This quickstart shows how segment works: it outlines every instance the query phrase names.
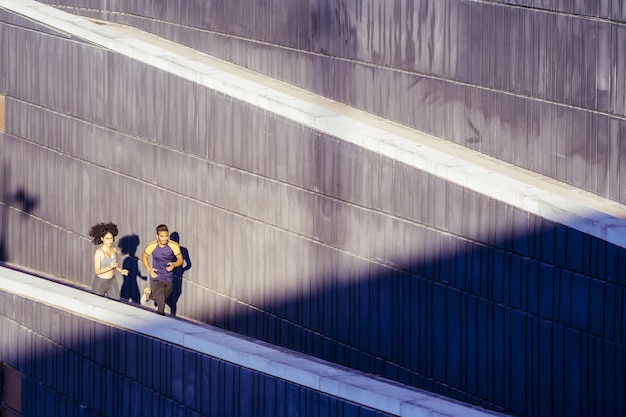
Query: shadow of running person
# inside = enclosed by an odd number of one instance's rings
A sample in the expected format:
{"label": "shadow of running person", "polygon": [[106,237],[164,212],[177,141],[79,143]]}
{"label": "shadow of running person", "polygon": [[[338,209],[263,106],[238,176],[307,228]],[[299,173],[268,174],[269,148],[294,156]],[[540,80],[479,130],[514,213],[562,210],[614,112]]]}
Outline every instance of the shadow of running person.
{"label": "shadow of running person", "polygon": [[0,262],[4,262],[9,260],[9,256],[8,252],[9,246],[9,235],[8,237],[10,208],[13,207],[21,211],[21,220],[26,221],[38,204],[38,200],[37,196],[30,194],[25,188],[21,187],[17,188],[14,193],[9,191],[10,185],[9,181],[10,173],[10,169],[8,163],[3,163],[2,170],[2,180],[0,183]]}
{"label": "shadow of running person", "polygon": [[119,241],[119,246],[122,253],[127,255],[123,262],[123,269],[128,270],[128,275],[124,277],[120,292],[121,294],[120,298],[124,301],[131,301],[135,303],[140,303],[140,301],[143,289],[148,285],[147,277],[141,276],[139,268],[139,261],[135,254],[140,242],[139,236],[134,234],[132,235],[123,236]]}
{"label": "shadow of running person", "polygon": [[182,265],[174,268],[173,285],[172,293],[165,302],[170,306],[172,316],[176,314],[176,308],[177,302],[182,293],[182,281],[184,272],[191,268],[191,262],[187,248],[180,244],[180,237],[178,232],[175,231],[170,234],[170,240],[171,240],[179,244],[183,261]]}
{"label": "shadow of running person", "polygon": [[[21,211],[21,217],[22,221],[26,221],[38,204],[38,198],[30,194],[23,188],[19,188],[15,193],[11,194],[6,193],[4,190],[0,190],[3,193],[0,196],[0,219],[1,223],[0,232],[0,262],[8,261],[8,236],[5,235],[8,229],[9,217],[9,207],[13,206]],[[2,188],[8,188],[8,185],[3,183]]]}

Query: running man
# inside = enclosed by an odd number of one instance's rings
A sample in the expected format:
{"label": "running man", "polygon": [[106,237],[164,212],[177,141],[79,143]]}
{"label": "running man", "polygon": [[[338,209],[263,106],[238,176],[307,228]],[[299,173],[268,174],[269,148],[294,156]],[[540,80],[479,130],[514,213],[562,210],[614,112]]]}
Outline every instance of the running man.
{"label": "running man", "polygon": [[[166,225],[162,224],[156,227],[156,240],[147,244],[142,255],[142,261],[150,276],[150,288],[146,294],[147,298],[154,300],[157,305],[157,312],[161,315],[165,315],[165,301],[173,291],[173,272],[174,268],[183,265],[183,259],[179,244],[169,239],[169,231]],[[152,267],[149,262],[149,257],[152,257]]]}

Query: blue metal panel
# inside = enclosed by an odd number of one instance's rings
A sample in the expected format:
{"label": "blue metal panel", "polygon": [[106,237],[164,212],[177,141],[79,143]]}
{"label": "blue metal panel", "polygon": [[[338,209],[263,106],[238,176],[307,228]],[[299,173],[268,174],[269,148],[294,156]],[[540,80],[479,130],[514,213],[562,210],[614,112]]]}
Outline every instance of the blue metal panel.
{"label": "blue metal panel", "polygon": [[66,417],[73,416],[72,409],[72,405],[68,398],[62,395],[59,395],[57,400],[58,406],[57,408],[59,417]]}
{"label": "blue metal panel", "polygon": [[201,402],[203,395],[202,389],[201,368],[201,358],[191,352],[185,350],[183,353],[183,362],[181,368],[183,368],[183,398],[181,402],[188,405],[193,409],[200,409]]}
{"label": "blue metal panel", "polygon": [[560,296],[558,301],[559,315],[559,319],[563,322],[569,323],[572,319],[572,305],[573,301],[572,296],[572,285],[573,277],[571,273],[567,271],[560,271],[560,283],[559,292]]}
{"label": "blue metal panel", "polygon": [[552,408],[553,415],[564,415],[565,398],[564,397],[565,393],[564,389],[565,367],[568,366],[563,354],[565,341],[563,328],[559,326],[552,331],[553,355],[551,359],[551,363],[550,368],[546,368],[551,371],[553,379],[552,398],[553,401]]}
{"label": "blue metal panel", "polygon": [[[453,289],[446,289],[446,301],[445,299],[446,309],[445,313],[446,351],[446,375],[445,379],[454,386],[461,386],[461,373],[463,368],[462,363],[462,339],[461,332],[463,317],[461,306],[461,293]],[[444,323],[442,319],[442,328]]]}
{"label": "blue metal panel", "polygon": [[46,398],[46,388],[42,383],[37,383],[33,381],[33,385],[31,389],[33,390],[32,400],[33,400],[33,415],[44,415],[44,412],[47,410],[45,402]]}
{"label": "blue metal panel", "polygon": [[419,280],[419,287],[417,291],[418,298],[413,301],[418,303],[419,312],[417,315],[419,334],[417,338],[420,343],[416,344],[416,348],[419,352],[418,361],[419,359],[419,365],[417,369],[423,374],[431,374],[431,352],[430,345],[432,326],[428,319],[430,316],[431,293],[430,289],[431,287],[427,281],[423,280]]}
{"label": "blue metal panel", "polygon": [[116,412],[120,415],[129,416],[133,415],[130,413],[133,403],[135,402],[136,398],[131,397],[132,380],[126,377],[122,377],[117,379],[116,383],[119,383],[116,397]]}
{"label": "blue metal panel", "polygon": [[432,293],[429,301],[430,309],[429,314],[432,314],[433,322],[431,326],[430,350],[432,357],[431,361],[432,369],[431,373],[437,380],[444,380],[446,377],[446,349],[441,348],[448,345],[446,323],[446,312],[447,308],[446,297],[446,288],[440,285],[434,284],[431,287]]}
{"label": "blue metal panel", "polygon": [[581,369],[582,349],[583,341],[580,335],[577,331],[569,329],[565,329],[564,348],[563,353],[566,365],[564,371],[564,397],[569,399],[565,403],[565,415],[580,416],[584,415],[581,410],[583,404],[582,393],[582,376]]}
{"label": "blue metal panel", "polygon": [[501,305],[493,305],[493,325],[492,329],[493,339],[492,361],[493,377],[490,383],[491,388],[493,391],[492,397],[495,404],[506,404],[505,397],[505,387],[501,384],[496,383],[499,380],[507,380],[508,357],[506,357],[509,350],[507,332],[509,328],[509,315],[510,311],[505,307]]}
{"label": "blue metal panel", "polygon": [[522,297],[523,302],[522,307],[527,311],[533,314],[539,314],[539,301],[540,279],[540,274],[541,272],[539,263],[529,259],[526,263],[526,282],[522,283],[523,299]]}
{"label": "blue metal panel", "polygon": [[601,337],[606,336],[604,332],[604,324],[606,320],[605,315],[607,302],[606,298],[607,288],[607,284],[595,280],[591,280],[589,290],[589,306],[590,310],[589,315],[589,329],[592,333]]}
{"label": "blue metal panel", "polygon": [[[113,389],[115,386],[114,374],[108,369],[105,369],[103,373],[101,381],[98,381],[93,388],[95,392],[99,394],[102,398],[102,406],[103,413],[107,416],[114,415],[115,411],[114,406],[115,406]],[[68,395],[73,398],[79,398],[78,396],[70,392]]]}
{"label": "blue metal panel", "polygon": [[[122,331],[119,329],[111,328],[107,328],[107,336],[104,341],[108,354],[106,357],[107,362],[107,366],[114,371],[119,372],[123,371],[123,367],[119,365],[122,363],[122,358],[115,352],[119,352],[119,348],[123,341],[120,341],[120,335]],[[75,337],[74,340],[78,340]]]}
{"label": "blue metal panel", "polygon": [[555,298],[554,294],[555,288],[555,269],[549,265],[541,265],[539,272],[538,293],[538,297],[539,306],[538,310],[540,315],[551,320],[553,320],[558,314],[554,304]]}
{"label": "blue metal panel", "polygon": [[158,415],[162,415],[164,417],[175,417],[174,411],[175,407],[175,403],[171,399],[164,396],[160,396],[159,398],[159,402]]}
{"label": "blue metal panel", "polygon": [[490,388],[489,379],[489,365],[491,350],[490,342],[492,339],[492,333],[490,315],[490,305],[483,299],[477,298],[476,308],[477,312],[477,326],[476,337],[478,342],[476,355],[477,359],[477,370],[476,390],[477,394],[484,398],[488,396],[488,392]]}
{"label": "blue metal panel", "polygon": [[156,412],[153,408],[153,391],[144,386],[139,392],[137,397],[134,398],[134,400],[141,408],[141,412],[146,415],[152,415]]}
{"label": "blue metal panel", "polygon": [[479,350],[478,333],[477,298],[471,295],[466,295],[465,299],[466,301],[464,313],[465,314],[464,321],[464,359],[465,363],[464,370],[465,372],[463,381],[468,393],[472,394],[476,394],[477,390],[477,380],[479,376],[478,359]]}
{"label": "blue metal panel", "polygon": [[155,387],[158,391],[162,392],[161,387],[162,381],[166,376],[161,374],[162,370],[160,366],[161,360],[165,355],[165,346],[157,341],[155,340],[150,340],[145,353],[146,357],[145,366],[147,373],[147,382],[149,386]]}
{"label": "blue metal panel", "polygon": [[[619,313],[615,316],[616,318],[615,328],[616,330],[616,335],[614,339],[623,342],[626,338],[626,309],[622,308],[621,316]],[[616,292],[616,306],[621,305],[625,305],[626,301],[626,289],[622,289],[617,291]]]}
{"label": "blue metal panel", "polygon": [[[617,376],[626,374],[626,348],[623,343],[614,345],[615,351],[615,362],[614,360],[615,375]],[[609,404],[614,401],[616,410],[626,410],[626,399],[624,396],[616,395],[611,395],[607,392],[605,394],[605,398],[610,397],[608,402]],[[626,383],[623,378],[615,378],[615,392],[626,392]],[[614,347],[612,346],[607,346],[607,349]],[[614,383],[610,380],[610,384]]]}
{"label": "blue metal panel", "polygon": [[511,348],[509,367],[510,365],[510,380],[511,408],[521,413],[526,413],[527,401],[527,390],[531,387],[526,383],[527,377],[528,358],[526,356],[526,350],[529,344],[527,332],[528,326],[528,317],[523,313],[515,311],[511,311],[511,326],[510,335],[511,341],[510,350]]}
{"label": "blue metal panel", "polygon": [[124,404],[123,400],[124,396],[128,389],[128,380],[123,373],[115,373],[112,378],[114,386],[111,389],[113,390],[112,395],[113,406],[111,408],[113,415],[123,415],[127,408],[127,404]]}
{"label": "blue metal panel", "polygon": [[546,321],[538,321],[539,329],[539,342],[538,340],[539,350],[538,366],[542,371],[538,383],[539,383],[538,390],[539,395],[538,402],[539,415],[552,415],[555,401],[555,396],[553,391],[555,386],[555,381],[553,365],[554,361],[554,355],[558,354],[553,345],[553,329]]}
{"label": "blue metal panel", "polygon": [[464,240],[458,239],[455,243],[456,248],[453,252],[453,255],[455,275],[452,284],[456,288],[460,290],[466,290],[470,287],[471,281],[467,278],[469,267],[472,264],[468,256],[464,256],[471,244]]}
{"label": "blue metal panel", "polygon": [[172,399],[177,402],[183,402],[184,398],[185,382],[184,384],[185,373],[186,369],[184,365],[185,354],[184,350],[173,345],[168,352],[167,365],[170,370],[167,374],[169,380],[168,385],[169,390],[167,392]]}
{"label": "blue metal panel", "polygon": [[572,324],[578,328],[587,331],[589,330],[589,321],[591,316],[589,294],[590,282],[582,276],[578,274],[574,274],[572,278]]}
{"label": "blue metal panel", "polygon": [[482,281],[483,279],[482,256],[484,248],[482,245],[474,244],[469,246],[470,252],[467,254],[470,259],[470,263],[468,266],[468,276],[472,285],[469,289],[472,293],[478,295],[482,295]]}

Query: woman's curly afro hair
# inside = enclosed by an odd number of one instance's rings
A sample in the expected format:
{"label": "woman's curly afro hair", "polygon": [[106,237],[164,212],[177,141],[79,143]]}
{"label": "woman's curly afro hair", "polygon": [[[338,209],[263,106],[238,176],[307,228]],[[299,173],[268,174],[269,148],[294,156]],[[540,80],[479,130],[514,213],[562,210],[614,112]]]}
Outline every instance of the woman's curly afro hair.
{"label": "woman's curly afro hair", "polygon": [[91,227],[89,232],[89,236],[92,237],[92,243],[95,245],[99,245],[103,243],[102,239],[107,233],[111,233],[114,237],[118,235],[117,225],[111,222],[106,223],[99,223]]}

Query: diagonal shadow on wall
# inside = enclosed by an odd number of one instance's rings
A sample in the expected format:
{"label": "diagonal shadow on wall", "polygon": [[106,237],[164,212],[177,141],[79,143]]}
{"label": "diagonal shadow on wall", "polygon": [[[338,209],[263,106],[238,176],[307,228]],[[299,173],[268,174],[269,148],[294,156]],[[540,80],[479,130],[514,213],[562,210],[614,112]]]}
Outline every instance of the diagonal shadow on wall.
{"label": "diagonal shadow on wall", "polygon": [[368,270],[323,278],[327,286],[301,298],[293,297],[283,302],[255,307],[216,294],[212,300],[219,308],[202,318],[204,322],[317,357],[493,410],[527,416],[590,415],[612,415],[625,408],[620,391],[626,386],[625,350],[626,320],[623,307],[626,283],[620,268],[626,258],[624,250],[564,226],[544,230],[536,236],[516,236],[495,245],[427,261],[415,269],[410,265],[382,268],[374,266]]}

